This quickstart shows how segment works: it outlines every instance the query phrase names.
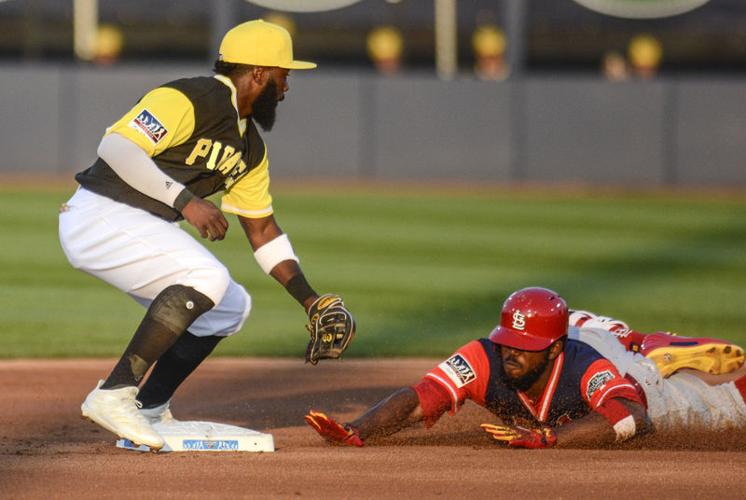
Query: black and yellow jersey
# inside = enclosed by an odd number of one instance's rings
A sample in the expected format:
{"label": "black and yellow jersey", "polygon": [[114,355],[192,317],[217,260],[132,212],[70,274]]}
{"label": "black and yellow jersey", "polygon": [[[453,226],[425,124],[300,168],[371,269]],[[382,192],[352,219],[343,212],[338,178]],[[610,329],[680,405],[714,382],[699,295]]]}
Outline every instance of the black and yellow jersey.
{"label": "black and yellow jersey", "polygon": [[[223,190],[222,207],[224,211],[252,218],[264,217],[272,214],[272,201],[269,191],[269,166],[266,147],[253,121],[240,118],[237,111],[236,90],[229,78],[218,75],[214,77],[199,77],[176,80],[150,91],[123,117],[106,130],[106,134],[117,133],[133,141],[149,154],[158,167],[167,175],[184,185],[195,195],[203,198]],[[174,221],[183,218],[177,210],[136,190],[123,181],[104,160],[98,158],[91,167],[77,174],[75,178],[86,189],[149,212],[169,221]]]}

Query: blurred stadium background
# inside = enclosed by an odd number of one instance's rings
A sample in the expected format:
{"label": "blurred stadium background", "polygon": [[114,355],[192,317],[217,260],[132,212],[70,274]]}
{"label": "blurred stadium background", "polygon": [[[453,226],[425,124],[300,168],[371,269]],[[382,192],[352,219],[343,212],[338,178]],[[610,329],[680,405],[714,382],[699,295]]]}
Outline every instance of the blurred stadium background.
{"label": "blurred stadium background", "polygon": [[[746,2],[733,0],[364,0],[323,12],[294,12],[266,6],[273,0],[127,0],[0,0],[0,227],[3,231],[0,259],[0,325],[7,343],[0,356],[116,356],[141,316],[141,310],[115,290],[69,267],[56,241],[56,208],[74,189],[72,173],[90,165],[103,131],[149,88],[174,78],[209,73],[222,34],[232,25],[258,16],[284,24],[293,32],[297,57],[319,62],[317,71],[292,74],[288,99],[280,105],[275,130],[265,135],[269,148],[278,220],[291,237],[316,288],[341,292],[358,317],[362,332],[350,355],[443,355],[470,338],[484,335],[495,322],[500,301],[514,288],[538,284],[557,288],[573,305],[621,317],[641,329],[663,328],[746,341],[746,197]],[[218,347],[221,354],[301,355],[303,312],[254,265],[235,223],[226,242],[209,246],[253,294],[255,309],[243,335]],[[334,0],[274,0],[275,6],[317,7]],[[619,15],[663,14],[693,9],[668,17],[626,18]]]}
{"label": "blurred stadium background", "polygon": [[[547,181],[660,185],[746,185],[744,126],[746,119],[746,5],[740,0],[713,0],[681,15],[649,19],[626,19],[595,12],[571,0],[364,0],[330,11],[297,13],[274,11],[243,0],[128,0],[9,0],[0,3],[0,101],[5,119],[0,124],[0,172],[69,172],[89,164],[102,131],[150,86],[184,75],[209,73],[222,33],[239,21],[262,16],[286,24],[295,35],[297,56],[320,62],[319,71],[292,75],[292,100],[281,106],[277,132],[268,135],[276,177],[325,176],[360,178],[458,179],[472,181]],[[590,4],[626,6],[701,5],[704,0],[580,0]],[[273,0],[278,5],[322,6],[335,0]],[[334,126],[308,126],[309,119]],[[44,148],[35,144],[43,136]]]}

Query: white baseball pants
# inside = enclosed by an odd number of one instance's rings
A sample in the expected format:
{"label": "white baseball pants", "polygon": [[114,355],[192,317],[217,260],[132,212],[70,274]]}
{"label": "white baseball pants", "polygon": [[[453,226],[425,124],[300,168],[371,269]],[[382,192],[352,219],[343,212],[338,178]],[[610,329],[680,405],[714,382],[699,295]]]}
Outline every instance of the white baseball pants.
{"label": "white baseball pants", "polygon": [[688,373],[675,373],[666,379],[662,377],[655,362],[639,354],[627,351],[614,335],[601,328],[579,328],[571,326],[568,335],[589,345],[614,364],[623,376],[629,373],[641,386],[645,393],[648,405],[648,414],[656,428],[660,430],[687,428],[718,430],[746,426],[746,403],[733,382],[713,386],[696,376]]}
{"label": "white baseball pants", "polygon": [[80,187],[67,203],[59,218],[59,235],[62,248],[72,266],[99,278],[125,292],[146,308],[165,287],[179,285],[192,287],[207,296],[217,305],[201,316],[190,326],[189,331],[196,336],[228,336],[240,330],[250,311],[252,299],[241,285],[232,280],[226,267],[200,243],[175,223],[169,223],[145,211],[110,199]]}

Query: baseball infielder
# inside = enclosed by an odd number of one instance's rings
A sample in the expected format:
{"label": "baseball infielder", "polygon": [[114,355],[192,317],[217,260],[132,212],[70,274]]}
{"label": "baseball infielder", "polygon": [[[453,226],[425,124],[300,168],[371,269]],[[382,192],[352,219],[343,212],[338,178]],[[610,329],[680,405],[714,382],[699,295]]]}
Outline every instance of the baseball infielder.
{"label": "baseball infielder", "polygon": [[[721,429],[746,426],[746,375],[733,373],[744,361],[744,350],[730,343],[714,339],[680,337],[662,332],[646,335],[631,330],[622,322],[583,311],[569,312],[565,301],[553,291],[542,288],[526,288],[513,293],[504,303],[499,325],[485,338],[468,343],[430,371],[414,386],[400,389],[348,424],[341,424],[321,412],[311,410],[305,420],[327,440],[361,447],[367,438],[388,435],[421,420],[428,428],[447,411],[455,414],[468,398],[487,408],[501,420],[501,424],[483,424],[482,428],[496,439],[513,447],[542,448],[555,446],[600,445],[623,441],[655,429],[690,428]],[[710,385],[703,380],[707,372],[720,375],[720,385]]]}
{"label": "baseball infielder", "polygon": [[[285,98],[289,71],[315,68],[313,63],[294,60],[290,35],[282,27],[258,20],[237,25],[224,36],[214,69],[216,76],[179,79],[148,92],[130,111],[108,129],[98,148],[98,158],[91,167],[75,175],[80,187],[60,212],[59,233],[63,250],[72,265],[119,288],[148,309],[124,353],[106,380],[100,382],[82,404],[82,414],[120,437],[156,450],[164,445],[163,439],[152,429],[151,422],[170,417],[169,400],[178,386],[214,349],[219,340],[240,330],[249,313],[252,301],[244,288],[232,279],[227,269],[203,246],[175,223],[183,218],[197,229],[203,239],[222,240],[229,225],[219,208],[203,198],[223,190],[222,210],[237,215],[261,268],[282,284],[309,314],[311,337],[305,359],[315,365],[319,359],[339,357],[354,334],[354,322],[339,296],[329,294],[318,297],[305,278],[289,240],[275,221],[269,189],[268,153],[255,124],[268,131],[273,127],[277,103]],[[138,394],[138,386],[153,363],[155,368]]]}

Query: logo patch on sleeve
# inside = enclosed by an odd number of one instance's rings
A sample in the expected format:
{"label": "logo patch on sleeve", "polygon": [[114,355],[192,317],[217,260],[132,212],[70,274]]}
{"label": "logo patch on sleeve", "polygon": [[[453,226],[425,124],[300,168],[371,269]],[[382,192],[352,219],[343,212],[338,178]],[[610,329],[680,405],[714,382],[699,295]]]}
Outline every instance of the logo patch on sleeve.
{"label": "logo patch on sleeve", "polygon": [[593,394],[604,387],[610,380],[614,379],[614,374],[609,370],[605,370],[597,373],[592,376],[588,382],[586,390],[586,394],[589,401]]}
{"label": "logo patch on sleeve", "polygon": [[167,133],[167,130],[159,121],[155,116],[146,109],[143,109],[129,124],[129,126],[137,130],[145,135],[156,145]]}
{"label": "logo patch on sleeve", "polygon": [[443,371],[453,382],[457,388],[460,388],[476,379],[476,374],[466,359],[461,354],[455,354],[445,361],[439,364],[439,366]]}

